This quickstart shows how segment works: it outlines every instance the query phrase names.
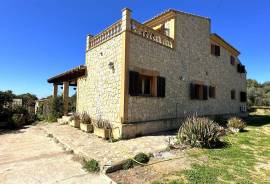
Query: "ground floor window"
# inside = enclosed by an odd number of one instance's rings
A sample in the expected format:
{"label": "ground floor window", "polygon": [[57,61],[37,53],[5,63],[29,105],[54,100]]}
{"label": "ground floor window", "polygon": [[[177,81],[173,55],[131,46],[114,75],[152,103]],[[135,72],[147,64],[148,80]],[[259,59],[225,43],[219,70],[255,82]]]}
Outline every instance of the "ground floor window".
{"label": "ground floor window", "polygon": [[165,82],[165,78],[160,76],[151,76],[140,74],[139,72],[133,71],[129,71],[129,94],[132,96],[148,96],[165,97],[165,87],[166,89]]}
{"label": "ground floor window", "polygon": [[246,102],[247,100],[247,96],[246,92],[241,91],[240,94],[240,102]]}
{"label": "ground floor window", "polygon": [[235,90],[231,90],[231,99],[234,100],[235,100]]}

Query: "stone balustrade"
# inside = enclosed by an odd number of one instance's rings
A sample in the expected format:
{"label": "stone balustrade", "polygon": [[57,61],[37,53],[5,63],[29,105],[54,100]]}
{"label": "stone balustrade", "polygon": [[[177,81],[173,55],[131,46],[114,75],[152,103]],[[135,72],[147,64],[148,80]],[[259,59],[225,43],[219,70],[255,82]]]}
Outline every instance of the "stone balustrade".
{"label": "stone balustrade", "polygon": [[171,38],[147,26],[140,23],[133,19],[131,21],[131,31],[136,34],[141,36],[147,39],[154,41],[167,47],[173,48],[174,46],[174,40]]}
{"label": "stone balustrade", "polygon": [[120,33],[122,30],[122,21],[120,20],[118,21],[103,31],[99,34],[89,39],[89,48],[87,49],[90,49],[96,46],[101,44],[102,43],[103,43],[109,39]]}

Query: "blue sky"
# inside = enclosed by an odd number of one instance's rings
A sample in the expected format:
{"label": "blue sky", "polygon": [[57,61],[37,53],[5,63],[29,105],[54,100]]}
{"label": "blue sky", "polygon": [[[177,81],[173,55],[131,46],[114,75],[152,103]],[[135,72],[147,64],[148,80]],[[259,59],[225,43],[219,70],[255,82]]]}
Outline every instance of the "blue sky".
{"label": "blue sky", "polygon": [[270,1],[264,0],[258,0],[256,1],[248,0],[176,0],[66,0],[0,0],[0,90],[6,90],[11,89],[17,94],[29,92],[36,94],[40,97],[44,97],[50,95],[52,91],[52,86],[46,83],[47,78],[56,74],[85,63],[85,38],[87,34],[96,34],[119,19],[121,18],[121,9],[125,7],[132,9],[132,17],[140,21],[146,20],[167,9],[171,8],[204,16],[210,17],[212,21],[212,32],[216,32],[239,50],[241,51],[240,60],[246,65],[248,72],[248,77],[256,79],[261,82],[270,80],[270,5]]}

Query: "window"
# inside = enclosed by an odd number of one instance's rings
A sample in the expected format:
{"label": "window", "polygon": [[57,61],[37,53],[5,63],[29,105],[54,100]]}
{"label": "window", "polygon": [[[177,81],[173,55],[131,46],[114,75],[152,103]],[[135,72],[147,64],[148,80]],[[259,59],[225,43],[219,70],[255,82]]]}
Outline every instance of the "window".
{"label": "window", "polygon": [[215,87],[211,86],[209,86],[209,98],[215,98]]}
{"label": "window", "polygon": [[235,96],[236,98],[235,94],[235,90],[231,90],[231,100],[235,100]]}
{"label": "window", "polygon": [[235,57],[234,56],[230,56],[230,61],[231,65],[235,65]]}
{"label": "window", "polygon": [[247,101],[247,97],[246,92],[240,92],[240,102],[246,102]]}
{"label": "window", "polygon": [[240,64],[238,64],[237,67],[237,72],[242,73],[246,73],[246,70],[244,65]]}
{"label": "window", "polygon": [[191,83],[190,86],[190,97],[191,99],[206,100],[208,99],[208,87],[204,85],[199,84],[195,84]]}
{"label": "window", "polygon": [[138,94],[142,96],[150,96],[151,94],[151,77],[140,75],[139,76],[139,81],[138,83],[139,87],[138,85],[139,90],[138,88],[139,93]]}
{"label": "window", "polygon": [[215,56],[220,56],[220,46],[212,44],[211,45],[211,54]]}
{"label": "window", "polygon": [[[165,79],[166,78],[158,76],[156,79],[158,80],[154,80],[155,78],[154,76],[150,76],[142,75],[137,72],[133,71],[129,71],[129,94],[132,96],[153,96],[156,94],[157,97],[165,97]],[[154,86],[157,86],[157,88],[154,88]],[[154,83],[155,81],[155,85]]]}
{"label": "window", "polygon": [[157,79],[157,97],[165,97],[165,87],[166,89],[165,82],[165,78],[163,77],[158,76]]}

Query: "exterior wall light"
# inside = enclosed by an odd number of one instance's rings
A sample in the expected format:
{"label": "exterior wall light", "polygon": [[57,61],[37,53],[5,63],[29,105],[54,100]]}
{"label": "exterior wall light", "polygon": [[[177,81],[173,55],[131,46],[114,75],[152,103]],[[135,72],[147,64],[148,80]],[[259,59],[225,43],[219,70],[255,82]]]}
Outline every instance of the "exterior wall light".
{"label": "exterior wall light", "polygon": [[108,65],[110,69],[114,70],[114,63],[112,62],[111,61]]}

